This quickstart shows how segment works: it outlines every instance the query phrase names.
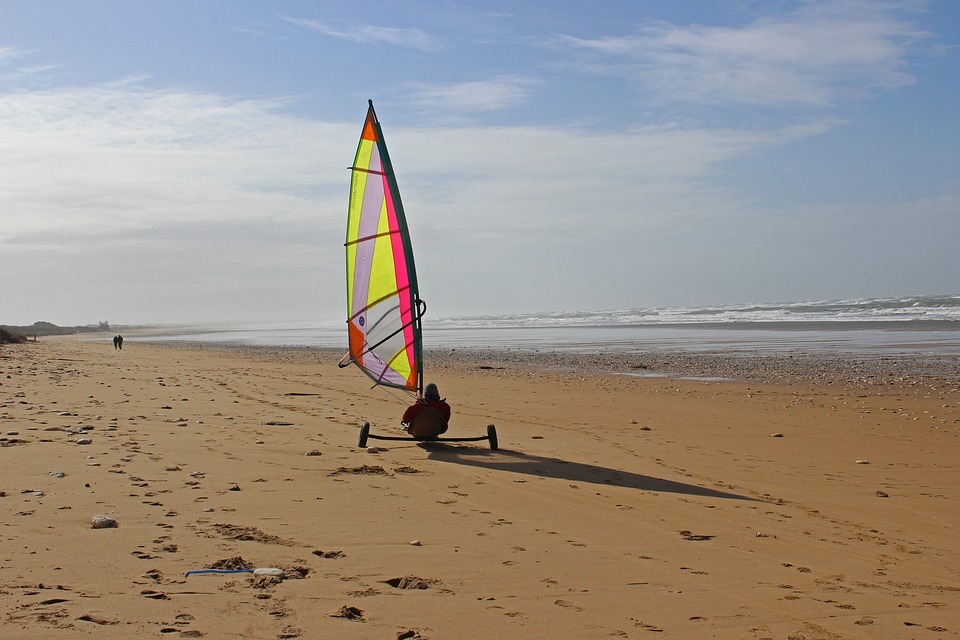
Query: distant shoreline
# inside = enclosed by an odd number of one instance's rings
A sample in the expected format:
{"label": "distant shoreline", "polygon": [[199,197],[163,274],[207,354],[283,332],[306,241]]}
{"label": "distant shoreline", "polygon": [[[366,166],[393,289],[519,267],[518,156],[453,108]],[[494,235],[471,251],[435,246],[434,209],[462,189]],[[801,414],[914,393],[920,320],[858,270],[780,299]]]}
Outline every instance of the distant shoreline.
{"label": "distant shoreline", "polygon": [[[489,371],[550,370],[672,379],[717,380],[764,383],[837,385],[846,388],[866,388],[880,385],[921,386],[934,388],[960,385],[960,355],[853,354],[848,352],[794,352],[786,353],[736,352],[722,353],[703,351],[659,350],[625,353],[603,351],[591,352],[572,352],[546,349],[531,351],[494,347],[490,348],[426,348],[423,353],[427,379],[433,375],[456,376],[458,371],[485,370]],[[332,371],[345,352],[344,348],[321,347],[249,345],[189,340],[137,341],[158,348],[234,353],[263,360],[302,363],[330,362]]]}

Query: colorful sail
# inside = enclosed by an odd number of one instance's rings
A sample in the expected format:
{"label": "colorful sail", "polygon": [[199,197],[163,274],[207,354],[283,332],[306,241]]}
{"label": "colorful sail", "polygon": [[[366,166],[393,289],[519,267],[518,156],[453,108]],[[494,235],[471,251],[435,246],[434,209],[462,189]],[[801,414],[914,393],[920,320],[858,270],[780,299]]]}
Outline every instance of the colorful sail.
{"label": "colorful sail", "polygon": [[346,241],[347,314],[349,352],[340,365],[356,364],[378,384],[422,392],[421,328],[420,321],[424,305],[419,299],[412,247],[396,180],[376,114],[371,100],[353,165],[350,192]]}

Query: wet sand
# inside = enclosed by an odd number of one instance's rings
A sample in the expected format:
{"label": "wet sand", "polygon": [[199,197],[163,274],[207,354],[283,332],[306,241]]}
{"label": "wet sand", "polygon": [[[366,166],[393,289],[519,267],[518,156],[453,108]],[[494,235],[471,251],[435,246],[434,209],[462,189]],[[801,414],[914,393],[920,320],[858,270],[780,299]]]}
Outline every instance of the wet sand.
{"label": "wet sand", "polygon": [[[336,368],[339,352],[292,349],[218,349],[124,342],[124,348],[63,338],[0,347],[0,602],[2,638],[150,637],[271,638],[651,638],[943,638],[960,636],[960,473],[960,379],[955,358],[760,357],[658,354],[617,357],[493,351],[439,351],[428,354],[428,372],[455,409],[449,436],[481,435],[496,423],[502,450],[491,451],[481,442],[458,446],[370,440],[377,453],[357,448],[358,424],[370,420],[374,434],[400,435],[397,422],[405,396],[375,388],[358,370]],[[190,570],[239,566],[281,568],[282,582],[243,573],[184,575]],[[90,520],[97,514],[116,519],[117,528],[93,529]]]}

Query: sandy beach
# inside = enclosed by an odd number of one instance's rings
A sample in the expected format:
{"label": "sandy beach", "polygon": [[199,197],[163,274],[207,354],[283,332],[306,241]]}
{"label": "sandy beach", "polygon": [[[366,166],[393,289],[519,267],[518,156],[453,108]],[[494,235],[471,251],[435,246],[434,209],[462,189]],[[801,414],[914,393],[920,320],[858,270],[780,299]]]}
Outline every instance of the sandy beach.
{"label": "sandy beach", "polygon": [[[479,436],[495,423],[502,449],[492,452],[483,441],[455,446],[370,440],[375,451],[357,448],[358,424],[369,420],[374,434],[397,435],[406,397],[374,388],[359,371],[335,367],[340,354],[322,350],[206,348],[144,344],[131,337],[116,351],[108,338],[96,343],[63,337],[0,347],[0,638],[18,638],[531,638],[928,639],[960,636],[960,378],[955,360],[848,362],[821,356],[813,360],[656,358],[619,363],[581,356],[454,352],[428,354],[428,375],[454,407],[449,436]],[[186,573],[215,568],[280,568],[284,579],[242,573]],[[113,518],[117,527],[92,528],[95,514]]]}

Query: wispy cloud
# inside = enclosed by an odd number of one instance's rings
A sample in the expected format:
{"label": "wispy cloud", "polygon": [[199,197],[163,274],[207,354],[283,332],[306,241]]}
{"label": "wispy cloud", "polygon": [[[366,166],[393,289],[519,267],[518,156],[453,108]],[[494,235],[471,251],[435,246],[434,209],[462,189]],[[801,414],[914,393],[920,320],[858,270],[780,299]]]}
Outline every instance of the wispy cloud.
{"label": "wispy cloud", "polygon": [[0,47],[0,67],[10,64],[11,62],[28,54],[28,52],[20,48],[11,46],[7,46],[5,47]]}
{"label": "wispy cloud", "polygon": [[860,0],[805,2],[796,12],[780,17],[759,19],[742,27],[684,26],[655,21],[641,25],[633,34],[590,39],[567,35],[550,41],[584,55],[579,62],[586,71],[622,76],[643,87],[663,101],[723,104],[727,103],[777,107],[822,106],[885,89],[894,89],[914,82],[907,70],[907,58],[923,43],[933,41],[933,35],[914,26],[909,10],[917,3],[871,2]]}
{"label": "wispy cloud", "polygon": [[228,31],[257,38],[286,40],[290,37],[289,31],[293,29],[291,27],[256,21],[252,21],[245,24],[228,25],[225,27]]}
{"label": "wispy cloud", "polygon": [[380,26],[364,24],[358,24],[340,27],[336,27],[326,22],[313,19],[286,17],[285,20],[293,24],[316,31],[325,35],[364,44],[388,44],[425,51],[436,51],[442,48],[443,43],[440,39],[419,28],[414,27],[408,28]]}
{"label": "wispy cloud", "polygon": [[411,91],[410,102],[417,106],[431,108],[449,109],[461,112],[496,111],[514,108],[526,102],[533,92],[533,87],[539,82],[534,78],[518,75],[501,75],[485,80],[480,80],[446,85],[418,83],[407,85]]}
{"label": "wispy cloud", "polygon": [[0,47],[0,80],[8,86],[27,87],[40,82],[47,78],[49,72],[60,67],[60,65],[50,64],[38,64],[28,65],[20,64],[21,59],[26,58],[35,53],[35,52],[16,47]]}

